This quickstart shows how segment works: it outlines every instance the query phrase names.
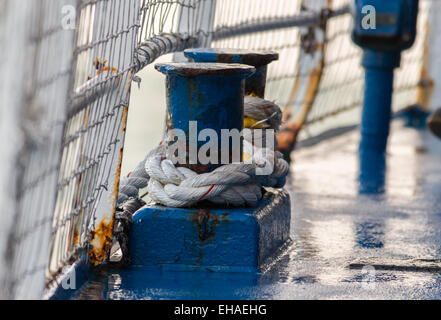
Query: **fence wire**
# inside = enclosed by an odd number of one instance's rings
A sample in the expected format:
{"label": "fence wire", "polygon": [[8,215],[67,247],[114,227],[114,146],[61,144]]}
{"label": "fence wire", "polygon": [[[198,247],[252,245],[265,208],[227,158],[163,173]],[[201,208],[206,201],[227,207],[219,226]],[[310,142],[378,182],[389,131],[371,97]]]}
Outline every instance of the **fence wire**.
{"label": "fence wire", "polygon": [[180,52],[187,48],[202,46],[208,46],[211,38],[210,31],[213,11],[216,0],[143,0],[141,7],[141,28],[138,37],[138,46],[135,58],[135,71],[139,70],[151,63],[160,56],[169,53],[176,52]]}

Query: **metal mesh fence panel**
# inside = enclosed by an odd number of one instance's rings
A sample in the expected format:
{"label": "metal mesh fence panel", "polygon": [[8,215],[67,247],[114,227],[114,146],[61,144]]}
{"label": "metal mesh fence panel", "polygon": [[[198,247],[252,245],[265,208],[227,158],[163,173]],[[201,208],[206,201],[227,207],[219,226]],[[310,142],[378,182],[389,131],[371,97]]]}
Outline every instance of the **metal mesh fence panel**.
{"label": "metal mesh fence panel", "polygon": [[[248,0],[242,1],[218,0],[214,19],[212,47],[225,48],[241,48],[261,50],[272,50],[279,53],[279,60],[270,64],[268,71],[266,95],[268,99],[274,100],[282,106],[287,103],[291,89],[296,78],[302,75],[298,73],[297,62],[299,57],[300,41],[299,25],[306,24],[314,24],[316,20],[309,15],[301,15],[301,1],[278,1],[274,2],[261,0],[253,1]],[[280,21],[285,21],[285,27],[282,23],[282,29],[278,25]],[[254,28],[244,28],[253,24]],[[259,28],[264,29],[259,33]]]}
{"label": "metal mesh fence panel", "polygon": [[9,208],[0,212],[1,240],[0,297],[7,298],[36,299],[42,296],[49,255],[52,218],[53,214],[63,129],[67,107],[67,98],[71,76],[74,32],[63,28],[61,15],[63,6],[73,3],[70,1],[60,1],[43,0],[39,1],[1,1],[0,32],[2,49],[0,54],[1,74],[0,80],[2,102],[0,108],[2,143],[6,152],[2,161],[1,189],[0,193],[1,203]]}
{"label": "metal mesh fence panel", "polygon": [[[364,71],[361,64],[362,51],[350,40],[350,31],[352,27],[352,20],[349,13],[329,20],[327,25],[326,36],[325,58],[321,81],[306,121],[306,125],[299,139],[315,136],[327,130],[359,123],[364,86]],[[413,105],[423,105],[422,96],[422,85],[425,49],[427,34],[427,16],[430,6],[437,1],[421,0],[420,7],[417,38],[413,47],[403,53],[400,67],[395,71],[395,77],[393,103],[393,111],[396,112]],[[330,9],[335,10],[352,2],[348,0],[333,0]]]}
{"label": "metal mesh fence panel", "polygon": [[[353,87],[357,89],[357,84],[350,81],[347,74],[340,70],[350,70],[352,79],[363,76],[359,64],[361,51],[352,44],[349,34],[351,19],[349,13],[349,1],[330,1],[318,0],[300,1],[233,1],[226,0],[217,2],[212,47],[259,49],[279,51],[279,60],[270,64],[268,71],[266,98],[275,101],[285,110],[284,122],[294,122],[295,126],[301,127],[303,123],[318,121],[329,117],[354,103],[354,99],[358,94],[356,90],[352,95],[344,94]],[[338,101],[339,92],[343,96],[345,101]],[[242,29],[248,32],[236,32]],[[251,25],[255,28],[245,28]]]}
{"label": "metal mesh fence panel", "polygon": [[187,48],[209,46],[211,38],[211,32],[213,15],[216,2],[215,0],[143,0],[141,7],[141,28],[138,37],[138,46],[135,58],[135,71],[139,70],[151,63],[160,56],[169,53],[180,52]]}
{"label": "metal mesh fence panel", "polygon": [[[349,13],[329,20],[328,19],[325,33],[324,62],[320,82],[317,88],[317,92],[315,96],[306,120],[306,124],[298,139],[314,136],[326,130],[354,123],[359,120],[359,107],[362,103],[364,83],[364,72],[361,66],[361,59],[362,53],[361,49],[354,45],[350,37],[350,32],[352,25],[352,19]],[[347,5],[352,1],[342,0],[334,0],[330,7],[332,11]]]}
{"label": "metal mesh fence panel", "polygon": [[69,101],[68,118],[66,122],[58,183],[58,196],[56,202],[48,281],[58,274],[64,265],[85,256],[91,264],[98,264],[105,261],[111,244],[114,213],[119,180],[119,173],[128,107],[133,65],[133,58],[140,15],[140,2],[136,0],[124,1],[111,0],[103,1],[82,1],[78,9],[77,42],[74,56],[75,66],[73,93]]}
{"label": "metal mesh fence panel", "polygon": [[[0,43],[8,49],[0,51],[0,86],[2,101],[0,109],[0,133],[7,138],[2,156],[4,160],[0,169],[0,203],[9,203],[8,210],[0,212],[0,253],[4,257],[0,262],[0,296],[7,298],[39,298],[45,286],[55,287],[65,266],[82,259],[96,265],[106,260],[112,240],[112,232],[131,83],[136,80],[135,73],[162,55],[192,47],[208,47],[272,50],[280,53],[280,59],[269,66],[266,98],[277,102],[285,111],[285,123],[295,120],[307,124],[301,134],[300,139],[318,135],[325,130],[358,122],[364,84],[363,71],[360,66],[361,52],[350,40],[351,19],[348,0],[114,0],[56,0],[14,1],[0,1]],[[435,51],[428,43],[437,43],[435,12],[439,12],[439,4],[434,0],[421,0],[417,39],[414,47],[403,55],[401,68],[397,70],[393,103],[395,112],[412,104],[433,105],[430,99],[436,74]],[[66,18],[73,7],[74,11],[74,27],[70,28]]]}
{"label": "metal mesh fence panel", "polygon": [[[427,31],[427,34],[425,38],[424,51],[423,80],[426,90],[423,90],[423,97],[422,101],[427,104],[428,109],[432,110],[441,107],[441,64],[439,63],[439,59],[441,52],[441,32],[438,31],[441,29],[441,19],[439,19],[441,12],[441,1],[432,0],[427,6],[427,18],[425,27]],[[423,23],[421,19],[419,23]]]}
{"label": "metal mesh fence panel", "polygon": [[[1,298],[40,298],[45,284],[51,290],[57,286],[65,266],[82,259],[96,265],[105,261],[111,245],[113,222],[131,83],[134,77],[134,71],[152,62],[160,55],[203,42],[206,37],[196,34],[205,20],[202,15],[206,1],[74,0],[67,1],[41,0],[32,2],[16,1],[2,2],[1,43],[9,46],[8,52],[2,52],[2,67],[1,88],[2,92],[1,129],[4,136],[13,135],[5,150],[5,164],[1,171],[1,202],[12,202],[11,213],[0,215],[2,230],[1,252],[3,256],[0,267]],[[179,20],[184,25],[176,27],[177,15],[183,15],[189,12],[189,18]],[[63,26],[71,8],[73,12],[67,27]],[[164,35],[167,27],[170,35]],[[137,46],[141,55],[135,53]],[[178,40],[175,44],[169,40]]]}

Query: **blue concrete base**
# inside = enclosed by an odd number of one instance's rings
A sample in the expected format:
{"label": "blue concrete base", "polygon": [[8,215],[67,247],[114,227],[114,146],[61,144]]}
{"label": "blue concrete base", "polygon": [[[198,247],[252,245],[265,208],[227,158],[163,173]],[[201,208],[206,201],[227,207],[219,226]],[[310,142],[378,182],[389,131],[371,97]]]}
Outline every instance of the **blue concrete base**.
{"label": "blue concrete base", "polygon": [[289,239],[290,225],[290,201],[289,196],[285,191],[272,189],[267,191],[258,208],[216,208],[212,207],[194,208],[168,208],[161,206],[146,206],[135,213],[131,232],[130,249],[133,266],[159,266],[171,270],[182,270],[186,271],[195,270],[244,272],[254,272],[264,269],[274,258]]}

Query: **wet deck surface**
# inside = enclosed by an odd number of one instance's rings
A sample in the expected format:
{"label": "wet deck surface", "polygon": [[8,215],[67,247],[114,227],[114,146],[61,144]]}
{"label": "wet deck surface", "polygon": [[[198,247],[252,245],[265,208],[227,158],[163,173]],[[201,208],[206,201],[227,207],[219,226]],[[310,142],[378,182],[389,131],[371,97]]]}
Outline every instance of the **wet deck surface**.
{"label": "wet deck surface", "polygon": [[384,194],[360,195],[358,191],[358,163],[357,152],[358,132],[351,132],[296,151],[292,175],[287,187],[290,192],[292,201],[292,216],[291,235],[293,243],[286,254],[266,274],[200,273],[148,271],[135,269],[109,271],[94,281],[90,281],[77,298],[93,299],[432,299],[441,297],[441,143],[427,132],[403,127],[399,122],[395,121],[389,146]]}

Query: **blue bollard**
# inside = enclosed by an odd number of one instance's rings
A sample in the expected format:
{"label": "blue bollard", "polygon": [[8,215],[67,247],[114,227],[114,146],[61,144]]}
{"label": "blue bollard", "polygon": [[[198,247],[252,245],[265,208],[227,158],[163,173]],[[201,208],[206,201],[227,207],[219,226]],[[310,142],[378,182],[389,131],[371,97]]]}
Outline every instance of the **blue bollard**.
{"label": "blue bollard", "polygon": [[[204,203],[200,203],[195,208],[171,208],[158,205],[149,205],[142,208],[134,214],[130,237],[130,253],[133,266],[149,269],[199,271],[244,272],[256,272],[266,268],[283,252],[283,248],[290,243],[290,199],[288,193],[283,190],[267,189],[257,207],[253,208],[234,208]],[[189,121],[198,121],[198,131],[207,128],[213,129],[218,133],[223,129],[243,129],[243,113],[244,79],[254,71],[254,67],[237,64],[201,63],[192,63],[178,64],[156,64],[157,69],[167,75],[167,129],[178,128],[188,133]],[[195,165],[203,172],[212,169],[199,165]]]}
{"label": "blue bollard", "polygon": [[[197,160],[198,150],[205,142],[200,141],[196,138],[197,144],[193,146],[188,140],[192,135],[197,137],[200,131],[207,129],[215,130],[219,139],[217,146],[221,147],[221,129],[237,129],[240,133],[243,128],[243,115],[244,109],[243,102],[244,80],[254,72],[254,67],[240,64],[194,63],[167,63],[154,65],[156,69],[166,75],[167,100],[166,131],[173,129],[179,129],[186,133],[188,158],[186,166],[199,173],[210,171],[221,165],[221,149],[218,155],[218,164],[200,164]],[[189,126],[190,121],[196,121],[197,127],[192,133]],[[234,150],[229,150],[230,160]],[[240,158],[243,153],[239,152]]]}
{"label": "blue bollard", "polygon": [[271,62],[278,59],[278,53],[267,51],[256,51],[240,49],[226,49],[204,48],[199,48],[197,49],[187,49],[184,51],[184,55],[196,62],[208,62],[231,63],[239,63],[253,66],[257,69],[253,75],[246,79],[245,88],[245,95],[250,95],[262,98],[264,98],[267,70],[267,65]]}

